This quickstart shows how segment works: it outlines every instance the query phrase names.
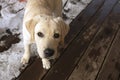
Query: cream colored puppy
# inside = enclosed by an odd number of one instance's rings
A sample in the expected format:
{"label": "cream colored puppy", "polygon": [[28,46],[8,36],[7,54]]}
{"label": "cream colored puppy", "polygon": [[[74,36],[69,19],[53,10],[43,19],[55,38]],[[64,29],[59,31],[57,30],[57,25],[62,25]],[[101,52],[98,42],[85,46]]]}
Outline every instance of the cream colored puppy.
{"label": "cream colored puppy", "polygon": [[65,23],[61,17],[62,17],[62,0],[28,0],[25,11],[23,23],[23,31],[24,43],[24,47],[25,51],[23,56],[21,60],[22,63],[24,64],[28,63],[30,56],[30,44],[32,43],[36,43],[37,47],[37,50],[39,55],[42,60],[43,66],[43,68],[48,69],[50,68],[50,64],[49,59],[53,59],[57,58],[59,54],[58,52],[58,48],[59,46],[64,44],[64,39],[69,30],[69,26]]}

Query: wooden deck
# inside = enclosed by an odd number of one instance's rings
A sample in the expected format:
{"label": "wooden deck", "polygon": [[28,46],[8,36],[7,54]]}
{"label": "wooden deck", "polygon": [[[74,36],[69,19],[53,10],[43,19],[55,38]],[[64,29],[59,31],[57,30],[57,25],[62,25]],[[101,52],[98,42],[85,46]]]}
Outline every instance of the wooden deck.
{"label": "wooden deck", "polygon": [[60,58],[56,61],[53,64],[52,68],[48,71],[43,69],[42,67],[41,60],[38,58],[27,67],[20,75],[16,80],[120,80],[120,0],[94,0],[70,23],[70,31],[65,40],[66,43],[65,48],[62,52]]}

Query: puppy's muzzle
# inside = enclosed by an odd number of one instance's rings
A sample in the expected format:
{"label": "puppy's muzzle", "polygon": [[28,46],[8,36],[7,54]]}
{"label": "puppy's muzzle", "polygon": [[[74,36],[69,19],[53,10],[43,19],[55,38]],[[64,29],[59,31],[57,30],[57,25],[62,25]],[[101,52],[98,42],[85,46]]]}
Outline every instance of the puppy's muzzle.
{"label": "puppy's muzzle", "polygon": [[55,51],[52,49],[48,48],[44,50],[45,57],[49,57],[53,56]]}

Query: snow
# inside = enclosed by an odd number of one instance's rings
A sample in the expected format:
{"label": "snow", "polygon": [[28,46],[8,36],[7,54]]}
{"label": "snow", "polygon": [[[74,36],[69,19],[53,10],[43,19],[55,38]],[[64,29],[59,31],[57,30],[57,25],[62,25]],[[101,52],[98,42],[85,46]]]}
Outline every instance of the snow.
{"label": "snow", "polygon": [[[27,2],[20,2],[17,0],[0,0],[0,4],[2,7],[1,11],[0,11],[2,16],[0,18],[0,38],[4,35],[6,34],[6,29],[10,29],[14,35],[16,33],[20,33],[19,39],[20,37],[21,41],[19,43],[15,44],[14,43],[11,48],[6,51],[2,52],[0,52],[0,80],[11,80],[13,78],[17,77],[20,73],[19,69],[21,65],[20,61],[24,51],[23,46],[22,29],[22,22],[24,11],[24,7],[26,3]],[[66,10],[69,9],[71,10],[68,12],[64,12],[64,14],[66,14],[68,18],[66,21],[68,23],[70,23],[72,20],[73,19],[77,16],[79,12],[83,10],[91,0],[82,0],[78,3],[75,1],[80,1],[78,0],[68,0],[69,1],[68,2],[65,7],[64,9]],[[4,45],[4,41],[0,41],[0,45]],[[76,2],[76,4],[72,3],[71,1],[72,1]],[[65,3],[65,1],[67,1],[67,0],[66,0],[63,2]]]}
{"label": "snow", "polygon": [[[70,10],[68,11],[70,12],[66,12],[64,11],[64,14],[66,14],[68,18],[66,22],[67,23],[69,24],[79,13],[80,12],[88,5],[89,2],[90,4],[91,0],[68,0],[68,2],[64,8],[64,10]],[[81,2],[78,2],[79,1]]]}

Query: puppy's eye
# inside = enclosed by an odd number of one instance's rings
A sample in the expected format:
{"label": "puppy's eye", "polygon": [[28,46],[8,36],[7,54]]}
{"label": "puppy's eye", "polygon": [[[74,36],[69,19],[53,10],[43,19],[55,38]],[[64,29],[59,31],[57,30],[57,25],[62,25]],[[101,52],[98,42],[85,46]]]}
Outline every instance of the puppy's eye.
{"label": "puppy's eye", "polygon": [[36,34],[40,37],[44,37],[44,34],[40,32],[39,32]]}
{"label": "puppy's eye", "polygon": [[59,38],[60,35],[57,33],[55,33],[54,36],[54,38]]}

